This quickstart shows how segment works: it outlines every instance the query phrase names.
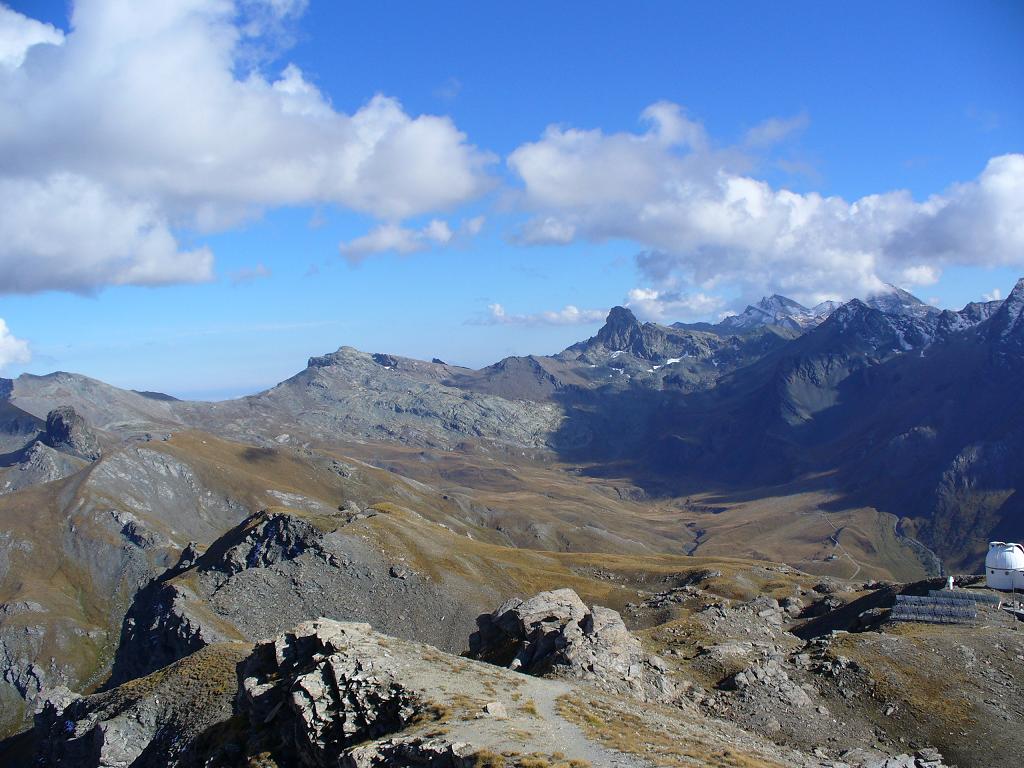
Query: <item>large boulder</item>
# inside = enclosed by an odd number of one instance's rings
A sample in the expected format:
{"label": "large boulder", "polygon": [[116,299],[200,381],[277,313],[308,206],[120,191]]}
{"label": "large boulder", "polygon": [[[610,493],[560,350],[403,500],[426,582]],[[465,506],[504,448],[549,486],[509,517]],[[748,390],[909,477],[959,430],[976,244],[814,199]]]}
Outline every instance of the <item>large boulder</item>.
{"label": "large boulder", "polygon": [[54,449],[77,456],[88,461],[93,461],[99,458],[102,452],[98,439],[83,417],[70,406],[61,406],[50,411],[47,416],[43,441]]}
{"label": "large boulder", "polygon": [[380,638],[368,624],[315,620],[306,622],[270,641],[257,645],[253,654],[240,670],[241,685],[237,705],[251,723],[274,724],[274,730],[293,743],[284,745],[284,754],[296,754],[303,766],[336,766],[347,748],[403,730],[424,711],[426,704],[419,694],[403,686],[401,673],[393,658],[381,647]]}
{"label": "large boulder", "polygon": [[669,701],[675,698],[675,688],[662,659],[644,651],[640,643],[628,630],[617,611],[598,606],[587,607],[572,589],[561,589],[540,593],[527,600],[510,599],[492,613],[477,618],[478,631],[470,637],[470,656],[532,675],[560,677],[587,680],[607,690],[630,694],[645,700]]}

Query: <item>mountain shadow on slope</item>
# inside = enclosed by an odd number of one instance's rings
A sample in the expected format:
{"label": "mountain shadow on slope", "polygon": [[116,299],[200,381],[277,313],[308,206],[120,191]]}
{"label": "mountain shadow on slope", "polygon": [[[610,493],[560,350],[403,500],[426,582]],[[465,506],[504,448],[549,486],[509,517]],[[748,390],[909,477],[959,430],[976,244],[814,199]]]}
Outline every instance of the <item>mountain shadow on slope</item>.
{"label": "mountain shadow on slope", "polygon": [[830,477],[832,489],[843,493],[835,508],[854,503],[869,505],[903,519],[906,531],[934,549],[949,567],[977,569],[990,535],[1024,532],[1020,489],[1024,489],[1024,318],[1024,280],[1000,308],[976,325],[939,334],[929,312],[924,324],[915,315],[890,315],[856,300],[838,309],[821,325],[749,365],[723,376],[712,389],[686,394],[640,387],[566,392],[558,399],[567,414],[552,443],[564,460],[592,466],[594,474],[623,474],[651,493],[678,493],[693,489],[723,487],[736,494],[752,488],[790,483],[814,474]]}

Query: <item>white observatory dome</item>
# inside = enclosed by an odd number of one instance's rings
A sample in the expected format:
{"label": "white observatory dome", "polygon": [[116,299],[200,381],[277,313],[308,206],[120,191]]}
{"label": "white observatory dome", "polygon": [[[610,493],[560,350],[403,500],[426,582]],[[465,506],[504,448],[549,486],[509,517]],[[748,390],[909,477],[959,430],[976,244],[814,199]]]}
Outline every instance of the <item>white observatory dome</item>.
{"label": "white observatory dome", "polygon": [[1018,589],[1024,590],[1024,548],[1020,544],[1003,542],[990,542],[985,564],[987,587],[1003,590]]}

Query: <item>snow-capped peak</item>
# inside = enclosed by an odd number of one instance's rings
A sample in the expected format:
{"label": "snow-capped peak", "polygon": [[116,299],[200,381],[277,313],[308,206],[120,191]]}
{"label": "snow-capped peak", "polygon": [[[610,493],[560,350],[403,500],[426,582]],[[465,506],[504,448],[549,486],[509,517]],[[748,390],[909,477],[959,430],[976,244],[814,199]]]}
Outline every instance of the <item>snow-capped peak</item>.
{"label": "snow-capped peak", "polygon": [[746,331],[760,326],[773,325],[800,331],[816,326],[839,305],[834,302],[824,302],[812,308],[808,308],[791,299],[777,294],[763,298],[754,305],[749,305],[743,313],[725,318],[719,325],[725,329],[731,331]]}
{"label": "snow-capped peak", "polygon": [[863,303],[888,315],[909,315],[917,317],[940,313],[941,310],[922,301],[907,291],[891,284],[886,284],[884,288],[866,297]]}

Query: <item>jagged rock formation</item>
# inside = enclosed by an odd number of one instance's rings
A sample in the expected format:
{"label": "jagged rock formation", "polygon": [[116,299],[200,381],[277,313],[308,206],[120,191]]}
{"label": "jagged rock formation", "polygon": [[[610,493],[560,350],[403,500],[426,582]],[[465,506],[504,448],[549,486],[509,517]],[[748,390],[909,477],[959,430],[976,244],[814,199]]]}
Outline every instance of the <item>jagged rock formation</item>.
{"label": "jagged rock formation", "polygon": [[764,297],[756,305],[748,305],[744,312],[725,318],[716,327],[721,330],[732,333],[741,333],[749,331],[760,326],[773,325],[801,332],[818,325],[839,306],[839,302],[827,301],[818,304],[812,308],[808,308],[789,298],[776,294],[769,297]]}
{"label": "jagged rock formation", "polygon": [[674,686],[661,659],[646,653],[628,630],[617,612],[597,605],[589,609],[572,589],[562,589],[538,594],[526,600],[512,598],[490,614],[483,614],[477,620],[479,630],[470,637],[470,653],[472,657],[534,675],[553,675],[591,681],[609,690],[634,695],[646,700],[671,701],[675,694]]}
{"label": "jagged rock formation", "polygon": [[1015,358],[1019,364],[1020,360],[1019,356],[1024,350],[1024,277],[1016,283],[1013,290],[1002,304],[993,314],[988,333],[988,340],[1000,347],[999,353],[1002,360],[1009,361]]}
{"label": "jagged rock formation", "polygon": [[[866,675],[878,656],[869,654],[863,666],[838,652],[850,644],[833,632],[800,645],[777,625],[778,606],[763,598],[728,614],[732,633],[749,633],[761,620],[771,626],[759,642],[730,641],[698,654],[693,663],[744,667],[708,691],[688,680],[678,706],[641,708],[592,673],[579,678],[550,667],[546,680],[445,654],[428,646],[378,634],[368,625],[317,618],[255,645],[228,642],[208,646],[165,668],[102,693],[81,697],[64,690],[54,691],[35,720],[35,765],[235,768],[257,764],[264,768],[345,766],[351,768],[421,765],[443,768],[471,768],[482,764],[519,768],[542,764],[641,767],[649,759],[711,764],[787,765],[802,768],[945,768],[940,750],[917,743],[913,755],[898,749],[879,751],[885,731],[845,722],[875,683]],[[568,589],[539,595],[521,613],[526,620],[549,611],[577,617],[581,609]],[[723,721],[725,714],[779,739],[784,731],[813,746],[781,747]],[[885,718],[901,720],[895,704],[881,700]],[[788,717],[784,728],[775,717]]]}
{"label": "jagged rock formation", "polygon": [[208,751],[215,751],[233,715],[233,699],[237,688],[235,668],[248,656],[251,647],[243,644],[226,644],[206,648],[155,674],[109,691],[85,697],[75,696],[65,689],[54,691],[35,719],[36,754],[33,763],[40,766],[74,766],[82,768],[197,766],[205,764]]}
{"label": "jagged rock formation", "polygon": [[102,453],[98,438],[85,421],[71,406],[61,406],[50,411],[47,415],[45,433],[42,440],[54,449],[74,455],[87,461],[93,461],[99,458]]}
{"label": "jagged rock formation", "polygon": [[[513,739],[540,758],[539,750],[557,745],[561,751],[592,759],[598,765],[612,765],[614,754],[584,739],[551,709],[549,714],[514,710],[512,695],[551,702],[565,690],[557,683],[537,680],[525,685],[521,676],[437,652],[427,646],[405,643],[374,632],[369,625],[318,619],[304,623],[254,647],[237,643],[209,646],[163,670],[85,699],[61,694],[48,703],[36,720],[37,766],[107,766],[244,766],[299,766],[313,768],[425,765],[440,768],[471,768],[485,759],[506,761],[492,749]],[[501,729],[490,728],[496,712],[503,711]],[[482,703],[495,695],[508,701],[507,709],[498,702]]]}
{"label": "jagged rock formation", "polygon": [[323,614],[336,619],[373,621],[378,628],[408,638],[428,639],[442,648],[459,651],[475,611],[448,591],[406,568],[393,576],[394,565],[362,537],[364,514],[349,522],[349,514],[339,511],[318,526],[294,512],[259,512],[216,541],[187,567],[176,566],[138,594],[125,619],[113,673],[115,683],[148,673],[208,645],[229,640],[256,640],[275,634],[297,623]]}
{"label": "jagged rock formation", "polygon": [[287,754],[295,754],[302,765],[325,766],[337,764],[347,748],[403,730],[425,714],[428,701],[404,684],[402,665],[381,649],[380,639],[367,624],[345,624],[328,621],[306,622],[269,642],[258,645],[253,654],[240,669],[239,711],[252,723],[273,724],[286,743],[279,749]]}
{"label": "jagged rock formation", "polygon": [[86,462],[78,458],[58,451],[38,440],[31,444],[22,454],[19,462],[0,474],[0,494],[9,493],[25,488],[55,481],[73,474],[86,466]]}

